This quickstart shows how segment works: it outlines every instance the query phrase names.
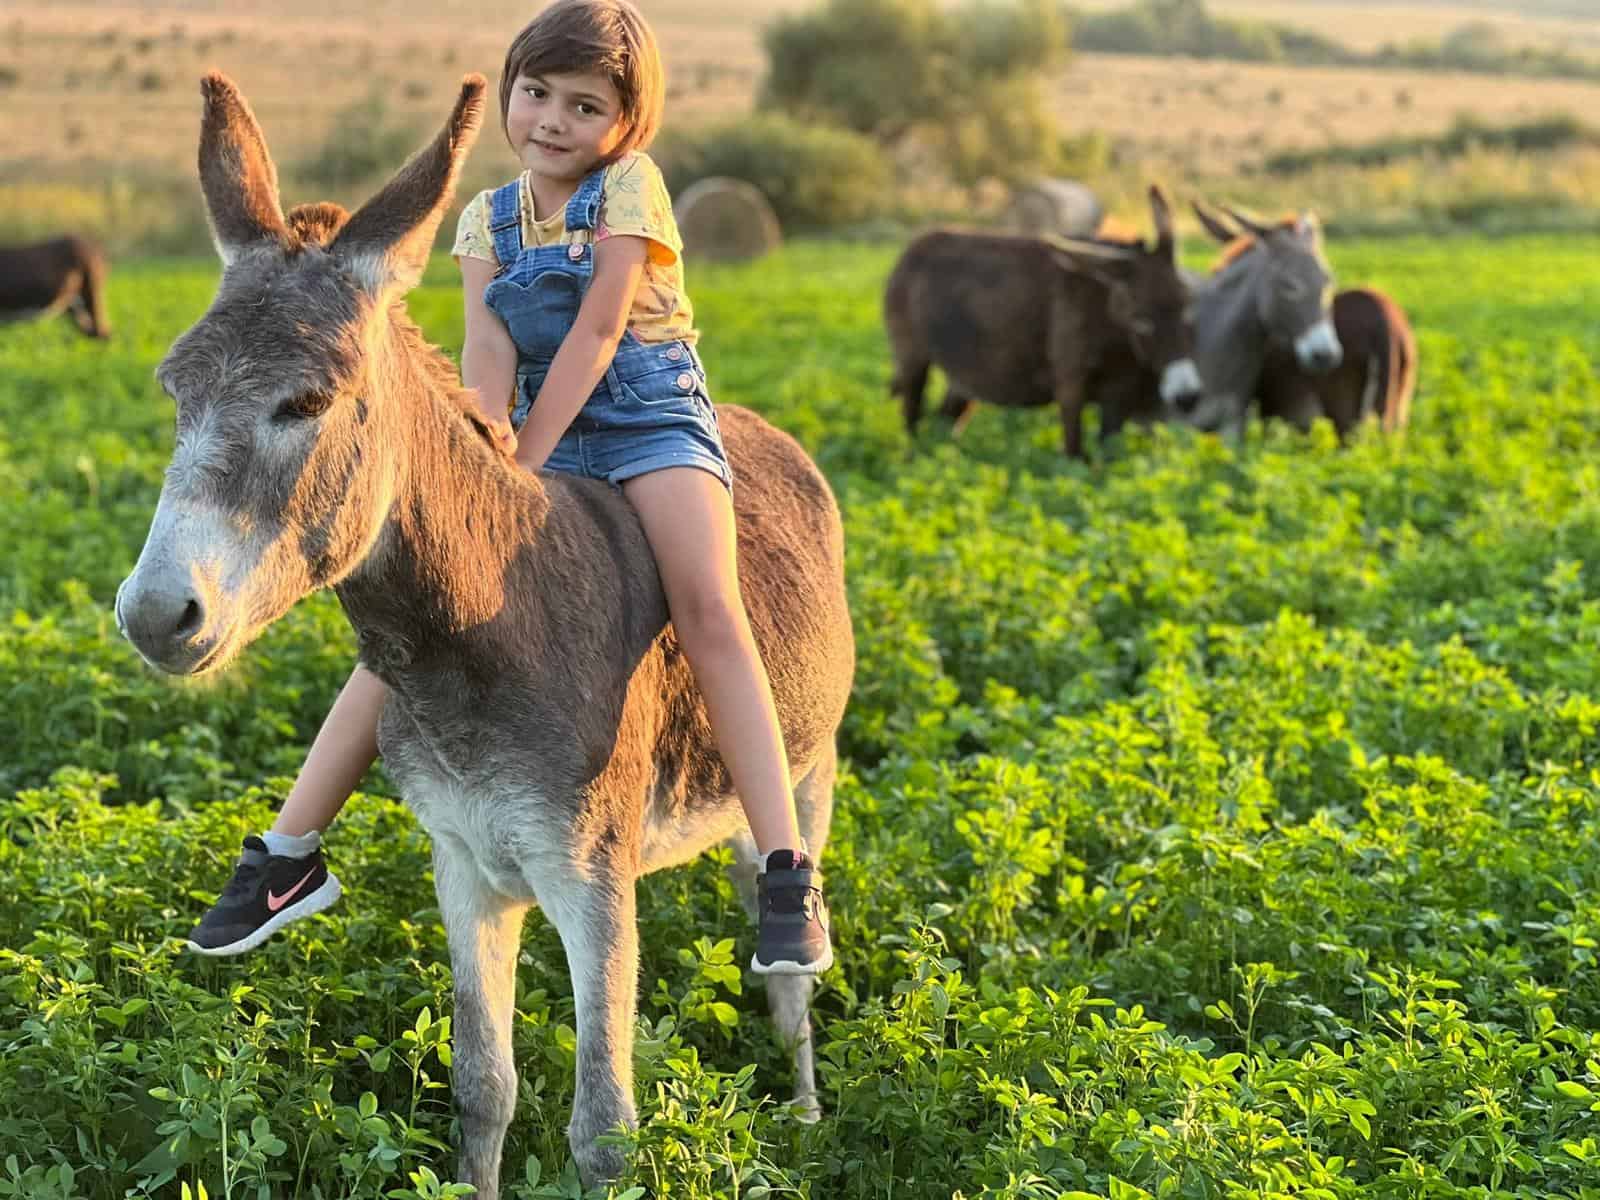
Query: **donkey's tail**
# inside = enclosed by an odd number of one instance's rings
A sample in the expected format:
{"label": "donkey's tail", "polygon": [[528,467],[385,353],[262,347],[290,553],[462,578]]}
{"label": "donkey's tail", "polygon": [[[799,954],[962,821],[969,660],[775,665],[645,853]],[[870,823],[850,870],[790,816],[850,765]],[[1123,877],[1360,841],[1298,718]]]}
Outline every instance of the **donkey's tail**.
{"label": "donkey's tail", "polygon": [[1393,432],[1405,426],[1409,419],[1409,411],[1417,377],[1417,349],[1414,333],[1403,315],[1396,311],[1388,315],[1388,358],[1390,362],[1382,421],[1384,432]]}
{"label": "donkey's tail", "polygon": [[110,329],[105,310],[105,286],[106,262],[98,249],[83,239],[75,237],[70,240],[81,280],[78,301],[74,306],[74,317],[80,329],[87,335],[101,339],[109,337]]}

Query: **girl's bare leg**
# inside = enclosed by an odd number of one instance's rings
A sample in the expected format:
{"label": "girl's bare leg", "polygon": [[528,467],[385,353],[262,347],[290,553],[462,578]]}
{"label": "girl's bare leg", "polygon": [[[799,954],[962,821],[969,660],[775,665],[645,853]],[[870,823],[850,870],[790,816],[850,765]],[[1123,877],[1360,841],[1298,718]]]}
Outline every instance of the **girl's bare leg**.
{"label": "girl's bare leg", "polygon": [[738,586],[735,525],[731,499],[720,479],[697,467],[658,470],[625,482],[623,490],[638,512],[656,560],[677,636],[703,695],[716,742],[730,772],[759,851],[763,857],[777,849],[803,849],[783,740],[767,675],[751,631]]}
{"label": "girl's bare leg", "polygon": [[387,694],[387,687],[369,671],[358,665],[335,701],[319,731],[292,788],[269,832],[294,837],[327,829],[378,755],[376,736],[378,718]]}

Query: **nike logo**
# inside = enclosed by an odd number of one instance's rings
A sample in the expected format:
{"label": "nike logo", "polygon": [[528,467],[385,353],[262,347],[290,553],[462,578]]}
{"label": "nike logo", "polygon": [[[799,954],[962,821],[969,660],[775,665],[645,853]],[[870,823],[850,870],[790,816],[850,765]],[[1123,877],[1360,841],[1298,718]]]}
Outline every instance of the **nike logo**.
{"label": "nike logo", "polygon": [[282,908],[286,903],[296,895],[315,873],[315,867],[302,878],[302,879],[280,896],[274,894],[270,888],[267,893],[266,902],[269,911],[276,912]]}

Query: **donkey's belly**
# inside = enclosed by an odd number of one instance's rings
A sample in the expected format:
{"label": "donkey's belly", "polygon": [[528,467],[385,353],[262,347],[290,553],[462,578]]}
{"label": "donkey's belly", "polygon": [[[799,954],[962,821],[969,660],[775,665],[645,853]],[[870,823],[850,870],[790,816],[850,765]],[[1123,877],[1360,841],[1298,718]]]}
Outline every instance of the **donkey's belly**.
{"label": "donkey's belly", "polygon": [[564,852],[563,831],[547,820],[539,797],[528,789],[498,794],[460,787],[455,781],[415,774],[398,780],[403,798],[434,841],[449,840],[467,852],[485,883],[494,891],[517,900],[547,902],[539,893],[570,873],[571,856]]}

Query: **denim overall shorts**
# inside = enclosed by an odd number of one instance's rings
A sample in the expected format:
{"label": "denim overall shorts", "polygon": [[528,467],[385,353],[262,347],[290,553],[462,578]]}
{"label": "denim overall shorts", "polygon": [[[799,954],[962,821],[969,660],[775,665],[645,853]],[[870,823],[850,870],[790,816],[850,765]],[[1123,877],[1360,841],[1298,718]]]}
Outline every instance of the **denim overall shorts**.
{"label": "denim overall shorts", "polygon": [[[684,340],[648,342],[625,330],[613,360],[547,460],[547,469],[605,480],[615,485],[640,475],[670,467],[693,466],[713,474],[731,489],[732,480],[700,358]],[[522,239],[518,179],[496,190],[492,195],[491,230],[501,269],[485,289],[485,304],[504,322],[518,351],[517,380],[511,422],[520,431],[562,341],[575,324],[580,304],[593,277],[594,232],[601,200],[604,167],[587,175],[565,207],[566,230],[580,233],[581,241],[525,248]]]}

